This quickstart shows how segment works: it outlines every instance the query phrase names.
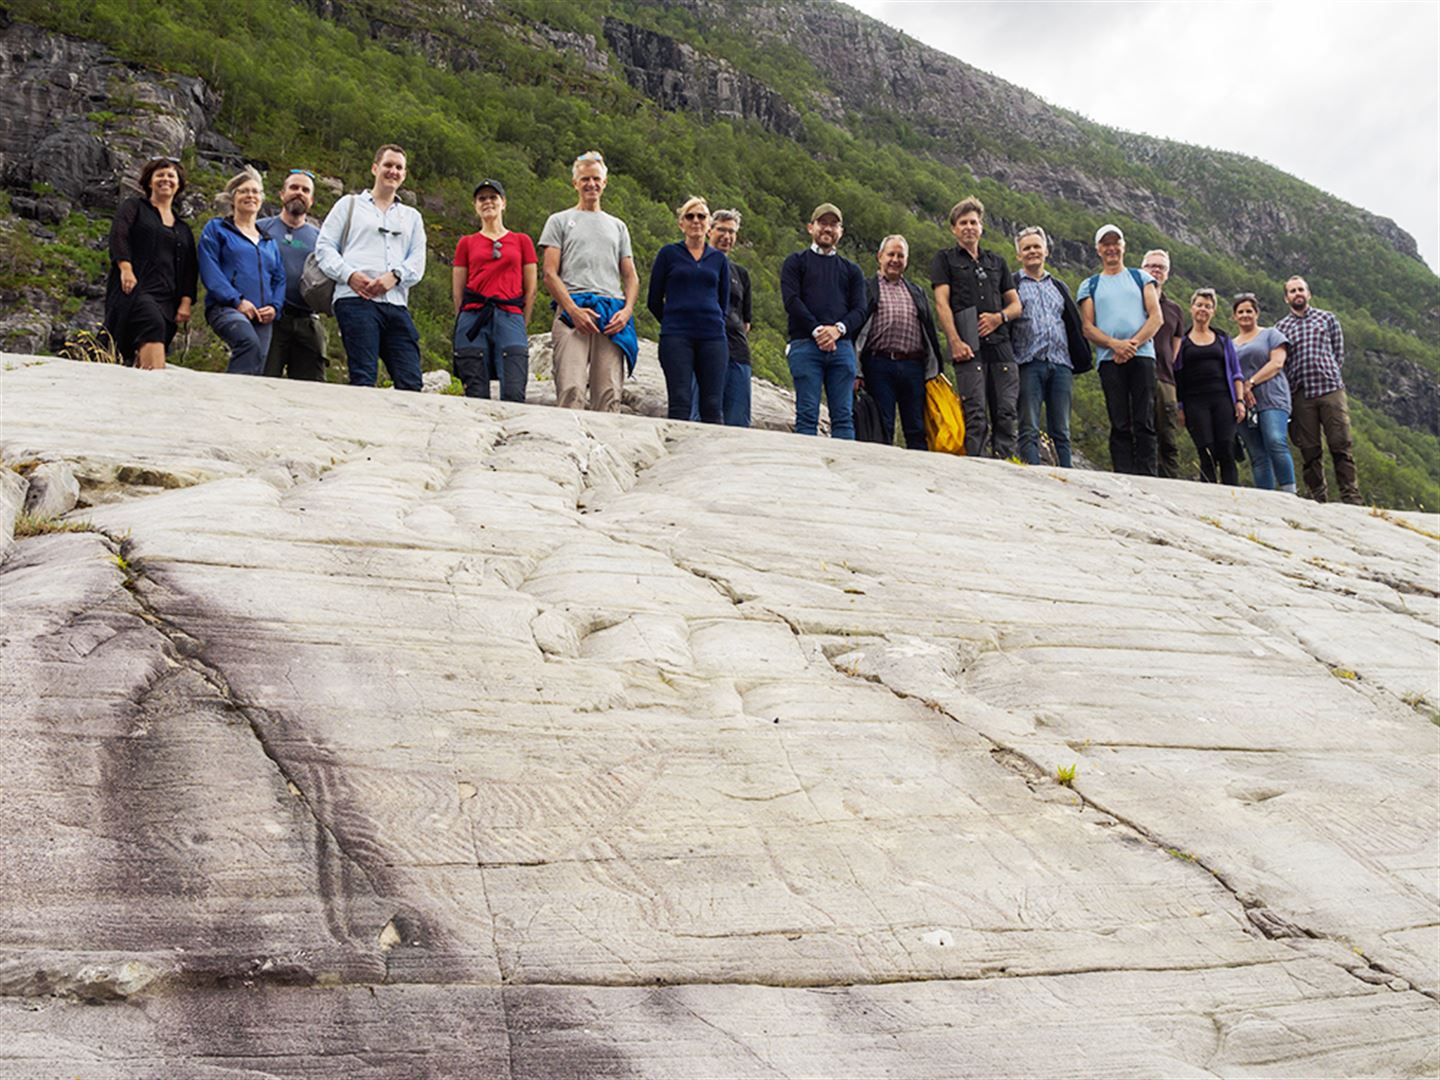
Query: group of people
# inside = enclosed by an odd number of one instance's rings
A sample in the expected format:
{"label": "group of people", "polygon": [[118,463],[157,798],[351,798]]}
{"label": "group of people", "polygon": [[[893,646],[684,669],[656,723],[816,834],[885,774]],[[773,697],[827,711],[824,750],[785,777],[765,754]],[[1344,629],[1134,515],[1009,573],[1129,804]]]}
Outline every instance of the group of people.
{"label": "group of people", "polygon": [[[1105,396],[1116,472],[1178,477],[1178,426],[1188,429],[1207,481],[1238,484],[1237,446],[1249,454],[1256,487],[1296,491],[1288,437],[1299,446],[1309,495],[1327,498],[1322,439],[1330,448],[1342,500],[1360,502],[1343,380],[1343,336],[1334,314],[1311,307],[1308,284],[1296,276],[1284,286],[1290,312],[1272,327],[1261,327],[1259,302],[1252,292],[1233,297],[1234,337],[1214,325],[1217,293],[1201,288],[1190,297],[1190,318],[1162,291],[1171,269],[1166,251],[1147,251],[1139,268],[1126,267],[1124,232],[1108,223],[1094,234],[1101,267],[1072,294],[1046,267],[1050,241],[1041,227],[1023,228],[1015,238],[1019,271],[981,245],[985,206],[973,196],[957,203],[948,216],[955,242],[930,262],[930,293],[908,280],[909,244],[897,233],[880,242],[875,276],[838,254],[844,214],[829,201],[816,206],[807,223],[811,244],[787,257],[779,271],[799,434],[817,435],[822,396],[828,404],[832,437],[855,438],[854,393],[861,384],[878,405],[884,441],[893,442],[896,411],[907,448],[926,450],[926,388],[948,352],[963,409],[966,453],[1039,463],[1041,412],[1058,465],[1071,466],[1070,413],[1074,377],[1096,367]],[[381,361],[398,390],[422,389],[419,343],[407,296],[426,268],[426,232],[420,212],[398,199],[408,166],[404,148],[387,143],[375,153],[370,190],[341,197],[318,229],[307,220],[315,199],[315,174],[291,169],[280,188],[281,213],[261,219],[262,180],[250,169],[229,181],[197,245],[174,203],[185,187],[184,169],[173,159],[152,159],[140,172],[141,197],[122,202],[111,231],[105,326],[128,363],[156,369],[205,282],[205,319],[230,349],[229,372],[318,380],[325,376],[325,332],[301,285],[308,262],[333,283],[333,308],[353,385],[375,385]],[[553,371],[558,406],[619,412],[623,383],[639,356],[634,321],[641,286],[626,224],[601,208],[609,173],[602,154],[591,150],[571,165],[577,204],[548,217],[537,244],[504,226],[505,185],[487,177],[472,192],[479,230],[459,240],[452,263],[453,365],[467,396],[488,398],[497,379],[503,400],[524,401],[529,369],[527,328],[542,278],[553,305]],[[749,274],[730,259],[742,217],[692,196],[676,210],[681,239],[660,249],[651,268],[646,306],[660,324],[659,353],[671,418],[740,426],[750,424],[752,294]]]}

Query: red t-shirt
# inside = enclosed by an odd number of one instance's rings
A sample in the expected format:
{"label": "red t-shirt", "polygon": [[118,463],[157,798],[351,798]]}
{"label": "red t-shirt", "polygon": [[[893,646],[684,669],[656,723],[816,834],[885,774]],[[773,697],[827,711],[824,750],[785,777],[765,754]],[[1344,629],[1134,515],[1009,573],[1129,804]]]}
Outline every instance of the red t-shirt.
{"label": "red t-shirt", "polygon": [[[453,266],[467,269],[467,288],[479,295],[505,299],[524,296],[523,266],[537,264],[536,252],[531,238],[527,234],[508,231],[500,237],[500,258],[494,256],[495,241],[479,232],[461,238],[456,247]],[[504,310],[519,313],[523,310],[520,304],[499,306]],[[473,303],[464,305],[465,309],[477,309],[483,305]]]}

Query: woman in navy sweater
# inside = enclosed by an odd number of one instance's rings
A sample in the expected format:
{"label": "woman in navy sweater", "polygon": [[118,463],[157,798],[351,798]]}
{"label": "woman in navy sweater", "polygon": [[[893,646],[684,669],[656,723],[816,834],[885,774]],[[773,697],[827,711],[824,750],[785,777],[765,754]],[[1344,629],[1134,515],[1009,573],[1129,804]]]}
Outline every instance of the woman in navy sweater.
{"label": "woman in navy sweater", "polygon": [[706,243],[710,214],[704,199],[692,196],[679,209],[678,218],[684,241],[664,246],[657,255],[651,271],[647,307],[660,323],[659,359],[666,378],[669,419],[690,419],[692,387],[698,384],[701,422],[723,424],[723,397],[728,358],[725,321],[730,295],[730,270],[726,256]]}

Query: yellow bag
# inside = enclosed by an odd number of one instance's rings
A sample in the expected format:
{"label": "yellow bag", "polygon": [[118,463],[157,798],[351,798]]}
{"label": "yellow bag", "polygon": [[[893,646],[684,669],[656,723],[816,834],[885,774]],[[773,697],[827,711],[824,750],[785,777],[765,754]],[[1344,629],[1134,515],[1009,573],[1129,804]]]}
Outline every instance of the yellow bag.
{"label": "yellow bag", "polygon": [[926,381],[926,397],[925,426],[929,450],[960,455],[965,455],[965,424],[961,403],[946,376],[942,373]]}

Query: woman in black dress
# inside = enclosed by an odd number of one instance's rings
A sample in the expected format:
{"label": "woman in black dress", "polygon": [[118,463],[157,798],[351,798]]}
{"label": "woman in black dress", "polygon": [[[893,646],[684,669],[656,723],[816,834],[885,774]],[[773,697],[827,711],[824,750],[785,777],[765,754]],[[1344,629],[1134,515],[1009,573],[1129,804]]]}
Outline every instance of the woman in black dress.
{"label": "woman in black dress", "polygon": [[1229,335],[1211,325],[1216,308],[1216,290],[1204,288],[1195,291],[1191,301],[1192,327],[1182,339],[1173,363],[1180,417],[1191,435],[1199,457],[1202,481],[1238,486],[1238,473],[1234,448],[1237,424],[1244,419],[1243,381],[1235,349]]}
{"label": "woman in black dress", "polygon": [[188,224],[175,212],[174,201],[185,188],[184,170],[176,160],[160,158],[145,163],[138,182],[145,196],[126,199],[117,210],[109,238],[111,266],[106,289],[104,325],[126,363],[145,369],[164,369],[166,350],[179,325],[188,322],[197,292],[197,264],[193,234]]}

